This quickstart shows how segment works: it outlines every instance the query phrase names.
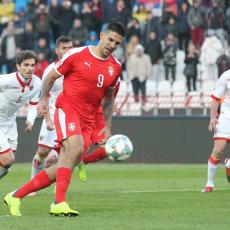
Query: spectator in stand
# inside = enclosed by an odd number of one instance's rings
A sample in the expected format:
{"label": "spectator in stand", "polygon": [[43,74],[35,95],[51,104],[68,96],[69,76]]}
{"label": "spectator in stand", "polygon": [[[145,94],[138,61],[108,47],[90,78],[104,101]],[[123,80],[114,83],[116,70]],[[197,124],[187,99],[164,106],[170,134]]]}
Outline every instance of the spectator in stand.
{"label": "spectator in stand", "polygon": [[127,61],[127,72],[128,80],[131,81],[133,89],[134,94],[135,102],[139,102],[139,90],[140,92],[141,90],[142,100],[143,105],[146,101],[146,82],[149,77],[150,76],[152,67],[150,58],[148,54],[144,54],[144,48],[142,45],[138,44],[135,48],[135,53],[130,56]]}
{"label": "spectator in stand", "polygon": [[218,78],[218,71],[216,62],[219,56],[225,53],[225,51],[222,43],[218,37],[214,36],[207,36],[205,39],[203,44],[201,48],[200,58],[201,68],[201,79],[202,81],[207,80],[211,80],[216,81]]}
{"label": "spectator in stand", "polygon": [[225,19],[226,28],[228,35],[228,44],[230,44],[230,5],[226,10],[225,15],[226,21]]}
{"label": "spectator in stand", "polygon": [[96,21],[95,30],[97,33],[98,34],[99,34],[101,30],[102,18],[102,4],[101,0],[93,0],[89,3],[90,5],[90,7],[93,13],[96,18]]}
{"label": "spectator in stand", "polygon": [[34,74],[40,78],[41,80],[43,75],[44,70],[48,67],[49,63],[48,60],[45,59],[45,55],[44,52],[40,51],[39,51],[37,55],[38,60],[35,65],[35,69]]}
{"label": "spectator in stand", "polygon": [[127,32],[126,41],[130,41],[129,40],[131,36],[136,35],[139,39],[140,41],[141,37],[141,31],[140,24],[138,20],[139,19],[134,18],[133,17],[127,25]]}
{"label": "spectator in stand", "polygon": [[117,0],[117,1],[113,17],[111,17],[110,21],[113,20],[111,21],[116,21],[122,23],[126,28],[128,21],[130,21],[131,17],[131,11],[129,11],[125,4],[124,0]]}
{"label": "spectator in stand", "polygon": [[170,25],[169,21],[170,22],[171,21],[172,22],[171,18],[172,20],[173,18],[175,22],[176,20],[176,16],[172,11],[172,10],[169,5],[168,3],[167,5],[166,1],[163,6],[163,9],[161,21],[163,29],[164,37],[163,37],[164,39],[167,35],[167,34],[164,30],[166,26]]}
{"label": "spectator in stand", "polygon": [[222,42],[224,46],[225,43],[225,33],[226,33],[224,29],[225,23],[224,25],[225,19],[225,17],[224,12],[219,5],[219,1],[217,0],[212,0],[212,6],[209,10],[207,16],[207,22],[208,28],[207,33],[211,35],[217,35]]}
{"label": "spectator in stand", "polygon": [[13,1],[11,0],[2,0],[0,3],[0,35],[3,29],[4,29],[8,22],[11,22],[13,20],[15,5]]}
{"label": "spectator in stand", "polygon": [[201,1],[199,0],[193,0],[193,6],[190,7],[188,14],[188,21],[191,31],[191,37],[193,44],[196,46],[199,50],[202,45],[204,40],[204,32],[206,24],[206,19],[205,8],[201,6]]}
{"label": "spectator in stand", "polygon": [[82,24],[86,27],[87,27],[89,31],[92,30],[96,31],[94,30],[98,29],[98,24],[99,22],[96,16],[90,7],[90,5],[87,1],[83,3],[83,5],[81,13]]}
{"label": "spectator in stand", "polygon": [[79,18],[77,18],[74,20],[73,27],[70,31],[69,36],[72,39],[74,47],[76,47],[83,46],[88,37],[88,31],[87,27],[83,25],[81,19]]}
{"label": "spectator in stand", "polygon": [[176,54],[177,48],[176,39],[174,35],[170,33],[169,33],[166,38],[165,41],[165,47],[163,51],[163,62],[165,70],[165,79],[168,80],[169,80],[169,74],[171,71],[171,75],[172,81],[175,81],[176,77],[175,74],[176,76]]}
{"label": "spectator in stand", "polygon": [[223,72],[228,71],[226,70],[230,69],[230,57],[228,55],[224,54],[222,55],[220,55],[217,60],[216,62],[218,69],[218,77],[220,77],[221,76]]}
{"label": "spectator in stand", "polygon": [[144,29],[143,37],[142,40],[143,38],[143,43],[147,43],[149,38],[149,34],[151,31],[155,31],[156,33],[157,40],[159,41],[161,40],[162,32],[162,27],[160,22],[159,17],[154,16],[153,12],[151,12],[148,16],[148,20],[146,25]]}
{"label": "spectator in stand", "polygon": [[[184,74],[187,80],[187,84],[188,92],[192,91],[191,90],[191,85],[193,86],[193,90],[196,91],[197,89],[196,85],[197,79],[197,65],[199,61],[199,54],[194,44],[192,43],[190,43],[188,47],[188,50],[184,61],[185,65]],[[192,80],[192,85],[191,83]]]}
{"label": "spectator in stand", "polygon": [[23,49],[28,50],[34,50],[35,48],[36,40],[36,36],[35,32],[33,28],[33,25],[31,21],[28,21],[27,23],[26,21],[25,28],[23,36]]}
{"label": "spectator in stand", "polygon": [[49,47],[45,38],[39,38],[37,44],[36,52],[39,53],[39,52],[43,52],[45,56],[45,59],[50,61],[51,57],[52,57],[50,48]]}
{"label": "spectator in stand", "polygon": [[58,4],[58,0],[51,0],[49,9],[51,20],[51,28],[53,37],[53,41],[57,41],[56,40],[60,35],[60,21],[61,7],[59,3]]}
{"label": "spectator in stand", "polygon": [[140,25],[142,32],[146,24],[148,19],[148,15],[150,12],[146,9],[145,4],[141,3],[137,5],[136,4],[136,8],[134,5],[133,12],[132,16],[138,20],[140,24]]}
{"label": "spectator in stand", "polygon": [[178,35],[179,49],[185,51],[186,53],[188,49],[188,45],[191,38],[190,31],[190,27],[188,23],[187,15],[188,15],[189,6],[187,2],[182,2],[180,6],[179,5],[178,16]]}
{"label": "spectator in stand", "polygon": [[7,71],[8,73],[12,72],[16,70],[16,67],[15,58],[18,51],[22,50],[23,44],[23,38],[22,34],[16,34],[14,28],[14,24],[13,22],[9,22],[5,31],[5,35],[3,35],[1,46],[3,60],[7,67]]}
{"label": "spectator in stand", "polygon": [[114,10],[116,6],[116,0],[103,0],[102,9],[102,21],[103,23],[107,23],[111,21],[111,18],[115,17],[114,16],[115,10]]}
{"label": "spectator in stand", "polygon": [[24,31],[24,27],[23,22],[21,19],[19,14],[17,13],[15,13],[13,18],[14,28],[15,29],[15,33],[20,34],[21,32],[21,35]]}
{"label": "spectator in stand", "polygon": [[139,39],[136,35],[132,35],[134,36],[131,36],[126,46],[125,55],[126,60],[128,59],[130,55],[134,53],[135,47],[140,43]]}
{"label": "spectator in stand", "polygon": [[91,45],[94,46],[98,45],[99,41],[96,31],[90,31],[89,36],[90,37],[86,40],[85,45],[87,46]]}
{"label": "spectator in stand", "polygon": [[160,62],[160,61],[162,58],[163,57],[161,44],[159,40],[157,40],[157,36],[155,31],[153,31],[149,33],[149,37],[148,42],[144,45],[146,52],[150,57],[152,65],[152,72],[151,77],[154,81],[159,82]]}
{"label": "spectator in stand", "polygon": [[60,35],[68,35],[72,27],[74,19],[76,18],[76,15],[72,7],[72,2],[69,0],[63,0],[60,11],[59,20],[60,24]]}
{"label": "spectator in stand", "polygon": [[164,33],[163,37],[165,38],[169,33],[173,34],[177,39],[178,35],[178,27],[176,22],[175,17],[170,17],[167,24],[166,22],[163,26]]}
{"label": "spectator in stand", "polygon": [[51,18],[49,14],[49,10],[47,6],[44,4],[39,4],[39,5],[34,15],[33,16],[33,20],[34,28],[37,34],[37,38],[45,38],[47,43],[49,44],[50,40],[50,36],[51,22]]}

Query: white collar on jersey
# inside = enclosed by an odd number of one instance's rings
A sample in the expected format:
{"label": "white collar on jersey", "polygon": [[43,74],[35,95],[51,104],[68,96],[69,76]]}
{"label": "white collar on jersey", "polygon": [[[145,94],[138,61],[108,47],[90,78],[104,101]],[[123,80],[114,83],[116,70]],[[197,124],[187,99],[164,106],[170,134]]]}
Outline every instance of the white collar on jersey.
{"label": "white collar on jersey", "polygon": [[24,92],[25,88],[25,87],[29,87],[31,91],[33,88],[34,87],[30,85],[30,84],[32,80],[32,76],[28,81],[25,82],[25,80],[19,72],[16,72],[16,77],[18,81],[22,88],[22,92]]}
{"label": "white collar on jersey", "polygon": [[98,59],[101,60],[106,60],[110,57],[109,56],[106,58],[102,58],[94,54],[92,48],[96,46],[89,45],[88,48],[90,52],[92,55],[93,56]]}

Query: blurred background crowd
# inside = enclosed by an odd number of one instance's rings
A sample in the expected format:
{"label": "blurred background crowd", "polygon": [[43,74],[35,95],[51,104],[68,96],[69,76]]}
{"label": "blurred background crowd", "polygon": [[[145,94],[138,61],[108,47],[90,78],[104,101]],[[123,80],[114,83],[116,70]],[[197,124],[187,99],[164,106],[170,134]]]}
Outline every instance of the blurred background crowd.
{"label": "blurred background crowd", "polygon": [[41,77],[45,68],[55,59],[54,53],[55,41],[60,35],[67,35],[71,37],[75,47],[87,45],[96,45],[99,40],[100,31],[111,21],[119,21],[126,27],[126,40],[114,54],[121,62],[123,66],[123,75],[121,79],[131,84],[136,102],[139,100],[138,94],[139,90],[144,102],[146,98],[146,85],[150,81],[156,85],[162,81],[174,82],[178,80],[184,80],[187,92],[200,90],[200,81],[216,81],[222,72],[230,67],[229,49],[230,37],[230,1],[225,0],[126,0],[24,0],[0,0],[0,70],[2,74],[15,71],[15,56],[18,51],[25,49],[31,49],[36,51],[39,61],[36,65],[36,70],[35,74]]}

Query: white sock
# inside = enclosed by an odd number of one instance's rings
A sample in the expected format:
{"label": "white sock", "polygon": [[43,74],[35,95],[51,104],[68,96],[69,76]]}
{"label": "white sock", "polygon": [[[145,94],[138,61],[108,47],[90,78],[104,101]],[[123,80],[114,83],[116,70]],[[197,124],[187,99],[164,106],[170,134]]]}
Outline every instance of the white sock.
{"label": "white sock", "polygon": [[210,160],[211,156],[212,157],[211,155],[208,161],[208,175],[207,173],[208,178],[206,186],[210,187],[214,187],[214,182],[217,171],[220,166],[220,162],[218,163],[212,163]]}
{"label": "white sock", "polygon": [[225,165],[227,168],[230,168],[230,159],[228,159]]}
{"label": "white sock", "polygon": [[32,161],[31,177],[32,178],[40,172],[44,167],[44,160],[45,158],[40,156],[38,153],[36,153]]}

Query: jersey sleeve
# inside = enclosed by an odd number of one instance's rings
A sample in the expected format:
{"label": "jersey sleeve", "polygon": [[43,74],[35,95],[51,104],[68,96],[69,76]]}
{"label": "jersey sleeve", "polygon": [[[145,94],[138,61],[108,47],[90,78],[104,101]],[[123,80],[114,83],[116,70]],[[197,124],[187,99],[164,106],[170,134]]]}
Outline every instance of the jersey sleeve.
{"label": "jersey sleeve", "polygon": [[68,52],[66,53],[65,53],[61,59],[55,64],[54,68],[58,74],[65,76],[66,75],[71,71],[73,62],[74,60],[73,55],[72,55]]}
{"label": "jersey sleeve", "polygon": [[225,74],[223,74],[218,80],[215,86],[215,88],[211,96],[214,100],[218,100],[218,101],[220,100],[222,96],[224,96],[226,89],[226,83],[227,79]]}
{"label": "jersey sleeve", "polygon": [[119,66],[117,72],[117,76],[113,83],[112,83],[110,87],[111,89],[115,89],[115,88],[117,85],[121,76],[122,70],[121,66]]}
{"label": "jersey sleeve", "polygon": [[7,75],[1,75],[0,78],[0,91],[4,91],[4,90],[9,88],[12,84],[12,80],[11,77],[10,77]]}
{"label": "jersey sleeve", "polygon": [[44,82],[44,81],[51,70],[54,68],[55,64],[53,63],[49,65],[44,71],[42,77],[42,82]]}

